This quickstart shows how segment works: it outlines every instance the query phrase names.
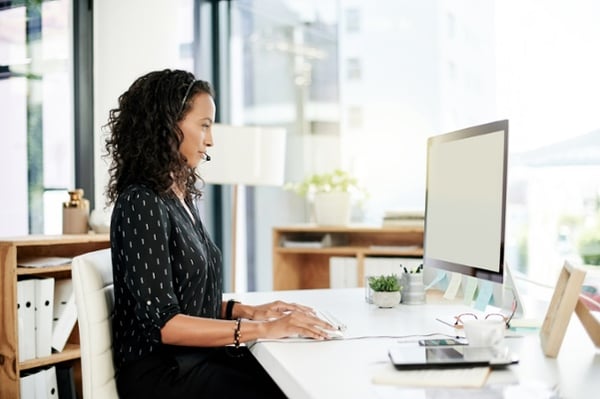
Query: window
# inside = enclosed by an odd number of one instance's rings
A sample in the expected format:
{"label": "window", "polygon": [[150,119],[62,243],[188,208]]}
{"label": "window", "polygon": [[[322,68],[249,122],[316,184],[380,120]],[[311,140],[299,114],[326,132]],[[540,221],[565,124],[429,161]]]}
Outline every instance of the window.
{"label": "window", "polygon": [[3,145],[0,150],[0,174],[6,191],[0,209],[0,236],[11,236],[32,233],[60,233],[62,228],[61,202],[69,198],[65,191],[73,186],[73,118],[71,86],[72,82],[71,30],[70,19],[71,0],[57,0],[40,2],[3,2],[0,6],[0,114]]}
{"label": "window", "polygon": [[347,61],[347,79],[351,81],[361,80],[362,76],[362,70],[361,63],[360,59],[356,58],[348,58]]}
{"label": "window", "polygon": [[347,121],[349,129],[361,129],[363,126],[363,111],[361,106],[349,106],[347,110]]}
{"label": "window", "polygon": [[[280,124],[289,128],[294,142],[288,162],[289,180],[298,180],[299,171],[309,171],[340,150],[340,165],[358,175],[371,194],[360,222],[379,225],[386,210],[422,208],[424,203],[425,147],[428,136],[507,117],[510,122],[509,200],[506,239],[509,265],[547,283],[553,283],[565,257],[581,259],[581,244],[586,236],[599,236],[600,172],[600,120],[595,99],[600,89],[600,59],[593,50],[600,45],[600,9],[589,0],[541,5],[537,1],[441,2],[426,0],[415,3],[390,0],[361,3],[360,13],[351,9],[338,13],[335,0],[314,3],[280,0],[269,10],[260,8],[260,3],[235,2],[231,4],[239,17],[239,25],[234,26],[232,40],[237,45],[239,58],[232,65],[239,65],[236,93],[244,93],[244,102],[237,101],[232,117],[235,122]],[[295,79],[300,71],[304,73],[310,68],[310,80],[302,79],[302,83],[327,82],[338,92],[317,108],[331,110],[330,118],[339,118],[339,140],[325,151],[323,142],[307,140],[303,133],[315,126],[308,111],[315,102]],[[361,127],[359,140],[349,111],[352,104],[361,104]],[[308,213],[294,215],[295,209],[276,221],[309,221]],[[326,80],[315,79],[315,65],[327,59]],[[314,48],[326,51],[321,60],[307,58]],[[368,14],[368,23],[356,22]]]}
{"label": "window", "polygon": [[347,8],[346,11],[346,33],[356,33],[360,32],[361,28],[361,23],[360,19],[361,17],[360,10],[356,8]]}

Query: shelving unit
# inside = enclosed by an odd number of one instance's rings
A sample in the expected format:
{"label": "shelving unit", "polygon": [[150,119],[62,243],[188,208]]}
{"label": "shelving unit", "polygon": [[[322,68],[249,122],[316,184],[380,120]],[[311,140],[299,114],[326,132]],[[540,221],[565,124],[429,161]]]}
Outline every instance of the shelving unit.
{"label": "shelving unit", "polygon": [[[274,227],[273,232],[273,290],[324,288],[329,288],[329,259],[333,256],[351,256],[357,258],[358,271],[358,280],[362,285],[364,272],[364,261],[366,256],[381,257],[423,257],[423,227],[378,227],[366,226],[328,227],[312,225],[296,225],[298,226]],[[332,246],[320,246],[326,236],[325,240],[330,242]]]}
{"label": "shelving unit", "polygon": [[22,371],[68,362],[74,366],[76,388],[81,398],[81,384],[79,334],[76,326],[70,337],[66,346],[62,352],[43,357],[20,362],[18,350],[17,297],[17,281],[23,279],[34,277],[53,277],[57,279],[71,278],[71,264],[66,265],[38,268],[29,268],[17,267],[19,260],[32,257],[73,257],[88,252],[109,247],[110,243],[108,234],[86,234],[88,235],[36,236],[28,236],[12,238],[4,238],[0,240],[0,318],[2,322],[0,326],[0,398],[19,398],[19,379]]}

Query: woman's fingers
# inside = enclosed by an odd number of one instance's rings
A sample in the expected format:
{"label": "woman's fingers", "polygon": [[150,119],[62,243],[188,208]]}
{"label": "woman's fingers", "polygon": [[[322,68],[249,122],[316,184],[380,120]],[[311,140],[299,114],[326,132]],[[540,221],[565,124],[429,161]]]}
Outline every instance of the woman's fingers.
{"label": "woman's fingers", "polygon": [[304,312],[295,311],[297,312],[290,312],[284,316],[278,319],[273,321],[274,326],[280,327],[284,330],[274,332],[276,335],[283,334],[281,337],[285,337],[289,336],[298,335],[305,337],[317,339],[325,339],[329,338],[328,330],[332,330],[334,329],[330,324],[319,318]]}

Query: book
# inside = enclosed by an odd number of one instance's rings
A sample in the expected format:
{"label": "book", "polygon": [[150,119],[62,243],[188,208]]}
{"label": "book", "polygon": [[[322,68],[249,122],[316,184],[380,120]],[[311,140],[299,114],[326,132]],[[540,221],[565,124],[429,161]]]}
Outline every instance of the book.
{"label": "book", "polygon": [[285,248],[323,248],[335,246],[339,246],[344,245],[347,241],[344,235],[340,235],[325,234],[321,236],[308,236],[297,238],[292,239],[284,238],[281,243],[281,246]]}
{"label": "book", "polygon": [[405,226],[410,227],[424,227],[424,211],[420,210],[399,210],[397,211],[386,211],[383,218],[382,225],[384,227],[394,227],[398,226],[403,227]]}
{"label": "book", "polygon": [[480,367],[445,369],[431,369],[405,370],[401,372],[394,369],[391,365],[385,367],[372,377],[372,383],[378,384],[413,387],[436,387],[459,388],[482,388],[486,382],[491,371],[489,367]]}
{"label": "book", "polygon": [[65,257],[32,257],[30,258],[20,259],[17,264],[20,267],[31,267],[38,268],[58,266],[66,265],[71,263],[72,259]]}

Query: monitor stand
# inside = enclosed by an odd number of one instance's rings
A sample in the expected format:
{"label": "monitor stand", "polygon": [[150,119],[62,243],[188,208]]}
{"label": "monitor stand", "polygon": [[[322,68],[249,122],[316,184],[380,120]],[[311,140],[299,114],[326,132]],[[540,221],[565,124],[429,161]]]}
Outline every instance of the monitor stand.
{"label": "monitor stand", "polygon": [[515,319],[523,318],[525,313],[523,301],[519,294],[519,291],[512,274],[511,268],[505,263],[504,270],[503,284],[493,283],[493,292],[490,306],[501,309],[503,313],[508,314],[512,313],[513,301],[516,301],[517,307],[514,316]]}

